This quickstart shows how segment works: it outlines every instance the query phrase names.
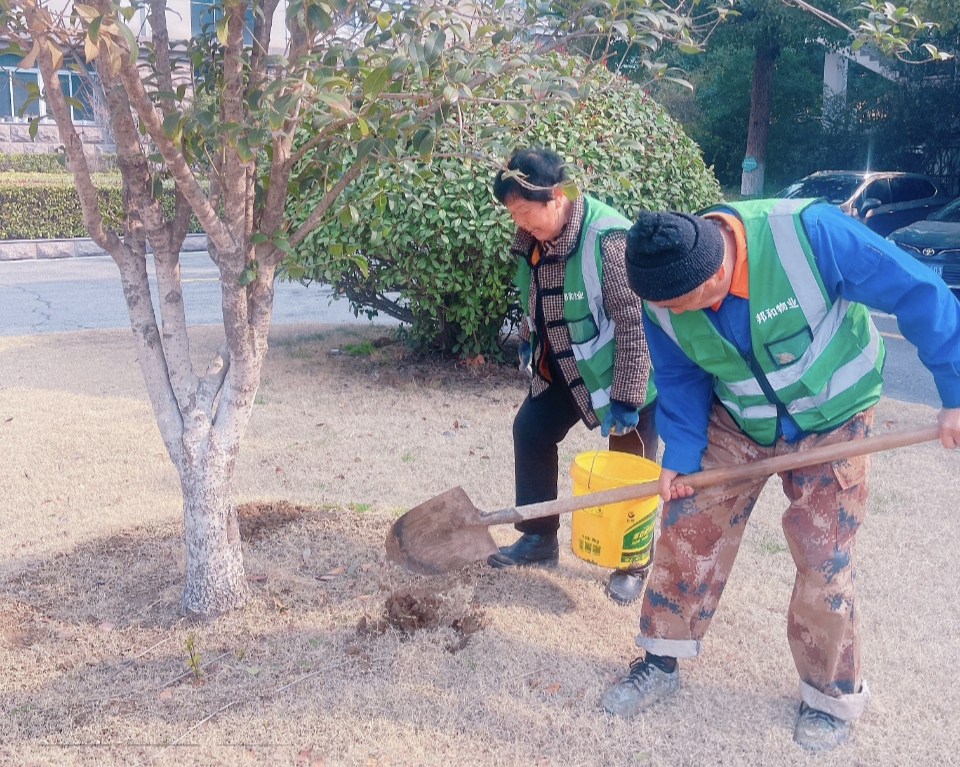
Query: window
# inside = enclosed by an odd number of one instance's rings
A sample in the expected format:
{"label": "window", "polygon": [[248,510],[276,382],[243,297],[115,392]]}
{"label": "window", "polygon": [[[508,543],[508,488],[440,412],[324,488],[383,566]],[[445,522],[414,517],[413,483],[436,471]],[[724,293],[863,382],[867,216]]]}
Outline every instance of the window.
{"label": "window", "polygon": [[862,206],[864,201],[871,198],[879,199],[882,205],[887,205],[891,203],[891,197],[888,179],[884,178],[872,181],[864,190],[861,194],[857,206],[858,210]]}
{"label": "window", "polygon": [[892,177],[890,181],[892,198],[894,203],[901,202],[905,202],[927,198],[935,195],[936,191],[932,184],[924,179],[908,177]]}
{"label": "window", "polygon": [[65,96],[79,103],[68,104],[75,122],[91,122],[95,121],[93,102],[92,83],[79,74],[60,71],[58,75]]}
{"label": "window", "polygon": [[[37,116],[43,118],[47,116],[47,106],[42,99],[32,101],[21,111],[28,99],[31,85],[39,87],[41,81],[39,69],[20,69],[14,66],[0,66],[0,121],[11,122],[26,122]],[[73,119],[77,123],[88,123],[95,122],[93,103],[92,85],[87,78],[76,72],[60,71],[58,76]]]}
{"label": "window", "polygon": [[[213,26],[223,16],[222,3],[218,0],[190,0],[191,12],[191,33],[195,36],[202,34],[205,26]],[[254,26],[254,18],[252,8],[248,8],[245,16],[243,38],[245,44],[252,44],[252,33]],[[207,31],[212,33],[212,28]]]}

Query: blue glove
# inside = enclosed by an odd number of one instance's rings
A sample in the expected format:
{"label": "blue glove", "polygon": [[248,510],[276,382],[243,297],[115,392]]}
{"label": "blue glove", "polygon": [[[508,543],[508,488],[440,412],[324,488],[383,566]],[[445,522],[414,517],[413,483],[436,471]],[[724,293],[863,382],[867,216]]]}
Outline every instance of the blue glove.
{"label": "blue glove", "polygon": [[628,433],[636,428],[639,418],[638,409],[634,407],[612,399],[610,405],[603,419],[601,426],[601,433],[605,438],[611,434],[620,436]]}
{"label": "blue glove", "polygon": [[525,340],[520,342],[518,351],[519,363],[518,369],[523,372],[532,377],[532,369],[531,365],[532,357],[532,351],[530,342]]}

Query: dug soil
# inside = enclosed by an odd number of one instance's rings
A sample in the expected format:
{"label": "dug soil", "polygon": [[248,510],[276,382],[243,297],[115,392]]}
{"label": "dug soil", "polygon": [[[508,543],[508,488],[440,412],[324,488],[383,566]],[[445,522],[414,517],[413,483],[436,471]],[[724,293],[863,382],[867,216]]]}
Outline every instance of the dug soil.
{"label": "dug soil", "polygon": [[[510,365],[412,355],[382,327],[277,326],[234,481],[250,599],[247,607],[205,624],[189,624],[177,612],[184,567],[179,486],[153,421],[128,330],[0,338],[0,525],[0,763],[14,765],[720,765],[887,765],[960,763],[960,641],[957,497],[960,456],[932,443],[875,455],[868,519],[859,537],[857,574],[862,596],[863,669],[873,698],[847,746],[816,758],[801,752],[791,739],[799,698],[784,623],[795,571],[779,525],[785,503],[776,480],[769,482],[750,520],[738,561],[699,658],[682,662],[680,692],[630,723],[611,718],[598,708],[599,697],[635,655],[637,607],[619,608],[604,596],[605,571],[578,559],[569,551],[569,519],[562,521],[560,566],[551,570],[496,571],[479,564],[449,576],[415,577],[384,559],[383,540],[392,520],[412,506],[459,484],[479,508],[496,509],[513,502],[512,419],[526,392],[526,380]],[[935,409],[884,399],[878,408],[877,430],[934,423]],[[566,471],[578,451],[605,447],[599,434],[577,426],[560,448],[561,495],[572,492]],[[199,369],[219,345],[222,329],[196,328],[190,338]],[[493,533],[504,544],[517,534],[500,526]]]}

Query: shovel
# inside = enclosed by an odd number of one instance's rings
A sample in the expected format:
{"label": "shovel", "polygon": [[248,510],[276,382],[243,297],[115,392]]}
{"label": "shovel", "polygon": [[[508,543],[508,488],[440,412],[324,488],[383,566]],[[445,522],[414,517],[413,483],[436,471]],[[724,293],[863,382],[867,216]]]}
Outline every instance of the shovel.
{"label": "shovel", "polygon": [[[396,520],[388,533],[385,544],[388,558],[415,573],[434,575],[455,571],[497,552],[498,548],[489,531],[490,526],[568,513],[576,510],[658,495],[658,479],[565,498],[487,512],[476,508],[461,487],[455,487],[411,509]],[[911,430],[897,431],[853,441],[831,444],[742,464],[683,475],[682,483],[695,488],[768,476],[776,473],[938,439],[938,427],[934,425]]]}

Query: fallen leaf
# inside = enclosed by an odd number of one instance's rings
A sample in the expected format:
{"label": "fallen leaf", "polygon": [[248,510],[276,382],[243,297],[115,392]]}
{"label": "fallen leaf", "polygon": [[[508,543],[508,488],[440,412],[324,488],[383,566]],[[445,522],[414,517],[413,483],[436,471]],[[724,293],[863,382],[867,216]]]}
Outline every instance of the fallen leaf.
{"label": "fallen leaf", "polygon": [[254,573],[247,575],[247,580],[251,582],[261,582],[267,580],[267,575],[264,573]]}
{"label": "fallen leaf", "polygon": [[345,648],[345,653],[348,655],[360,655],[360,649],[354,645],[350,645]]}
{"label": "fallen leaf", "polygon": [[163,690],[159,694],[159,698],[166,700],[172,699],[173,693],[171,689],[168,688]]}
{"label": "fallen leaf", "polygon": [[255,666],[248,666],[245,670],[249,675],[254,676],[260,673],[260,668]]}
{"label": "fallen leaf", "polygon": [[544,692],[547,694],[551,694],[555,693],[561,689],[561,684],[555,683],[544,688]]}
{"label": "fallen leaf", "polygon": [[338,576],[343,575],[346,571],[346,567],[341,565],[334,568],[328,571],[325,575]]}

